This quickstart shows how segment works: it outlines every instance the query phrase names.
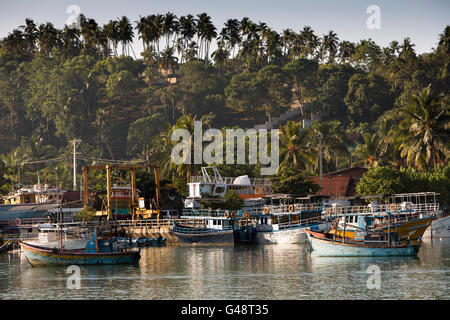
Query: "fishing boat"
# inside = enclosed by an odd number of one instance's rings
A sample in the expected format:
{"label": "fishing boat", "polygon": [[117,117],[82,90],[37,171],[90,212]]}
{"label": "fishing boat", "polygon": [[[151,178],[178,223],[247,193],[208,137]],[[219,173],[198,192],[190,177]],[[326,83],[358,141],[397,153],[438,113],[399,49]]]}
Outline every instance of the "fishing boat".
{"label": "fishing boat", "polygon": [[262,214],[256,215],[256,242],[261,244],[304,243],[308,240],[305,232],[305,228],[309,228],[317,231],[328,230],[332,224],[321,218],[320,209],[316,210],[321,206],[315,205],[302,206],[295,204],[283,207],[277,206],[266,206]]}
{"label": "fishing boat", "polygon": [[117,264],[132,264],[138,262],[140,258],[140,252],[137,250],[128,249],[127,246],[120,243],[115,239],[101,240],[97,239],[95,231],[93,237],[87,244],[85,249],[81,250],[69,250],[58,248],[49,248],[30,244],[20,241],[19,243],[27,259],[32,266],[65,265],[95,265],[102,264],[106,265]]}
{"label": "fishing boat", "polygon": [[[49,248],[58,248],[62,244],[63,248],[67,250],[81,250],[85,248],[91,236],[87,230],[80,232],[81,228],[77,227],[77,223],[72,224],[64,224],[64,226],[60,226],[57,224],[39,224],[32,226],[32,230],[30,234],[33,234],[36,229],[37,238],[30,238],[28,234],[24,241],[26,244]],[[58,232],[61,231],[64,235],[60,241],[58,238]],[[21,232],[21,236],[26,233]]]}
{"label": "fishing boat", "polygon": [[116,238],[104,239],[99,239],[97,229],[93,232],[92,239],[88,241],[85,248],[80,250],[67,250],[63,244],[63,235],[62,212],[60,209],[59,218],[59,238],[60,244],[59,248],[41,246],[19,241],[19,244],[23,250],[27,259],[32,266],[63,265],[92,265],[128,264],[137,263],[140,258],[140,251],[135,249],[130,249],[127,243],[121,242]]}
{"label": "fishing boat", "polygon": [[175,222],[173,225],[173,234],[179,239],[182,244],[203,245],[233,245],[236,243],[249,243],[255,241],[256,229],[253,224],[248,213],[242,210],[223,210],[219,209],[215,210],[199,209],[183,209],[182,222]]}
{"label": "fishing boat", "polygon": [[233,226],[229,224],[228,218],[206,217],[203,219],[199,219],[183,222],[185,223],[174,222],[173,227],[173,234],[179,239],[182,244],[193,245],[215,245],[219,246],[226,245],[234,245],[234,233]]}
{"label": "fishing boat", "polygon": [[362,241],[350,240],[346,238],[336,238],[333,234],[321,232],[316,232],[306,229],[305,231],[314,253],[319,256],[326,257],[363,257],[376,256],[380,257],[391,256],[416,256],[419,250],[419,246],[415,245],[403,244],[395,237],[395,233],[381,233],[377,235],[365,235]]}
{"label": "fishing boat", "polygon": [[[345,224],[345,236],[349,238],[353,239],[358,230],[360,230],[363,222],[365,230],[386,232],[393,231],[397,232],[400,240],[416,240],[421,239],[425,231],[432,223],[440,213],[439,204],[435,199],[437,193],[412,193],[408,194],[400,194],[391,196],[386,199],[387,203],[379,204],[377,200],[373,200],[369,205],[345,206],[341,206],[335,203],[324,210],[323,215],[338,218],[337,227],[329,232],[342,238]],[[434,197],[433,201],[427,201],[430,197]],[[402,202],[395,202],[398,198]],[[416,201],[412,202],[413,198]]]}

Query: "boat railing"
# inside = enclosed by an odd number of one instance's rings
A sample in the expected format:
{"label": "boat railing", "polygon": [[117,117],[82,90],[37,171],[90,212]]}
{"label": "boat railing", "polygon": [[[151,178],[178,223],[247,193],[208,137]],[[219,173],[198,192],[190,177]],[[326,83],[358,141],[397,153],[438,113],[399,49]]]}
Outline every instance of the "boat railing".
{"label": "boat railing", "polygon": [[[311,203],[307,204],[301,203],[295,203],[297,204],[272,205],[264,206],[268,208],[269,213],[287,213],[285,214],[292,213],[313,212],[318,212],[322,211],[322,204],[318,203]],[[289,212],[291,208],[292,212]],[[264,207],[263,209],[260,210],[264,210]]]}
{"label": "boat railing", "polygon": [[[221,183],[229,185],[233,185],[236,178],[237,177],[221,177],[221,180],[213,176],[205,177],[207,176],[191,176],[189,182],[192,183],[212,183],[216,184]],[[249,178],[250,182],[250,185],[254,186],[255,185],[268,185],[272,184],[272,183],[271,179],[267,178]]]}
{"label": "boat railing", "polygon": [[192,224],[180,225],[180,223],[176,223],[173,227],[173,231],[176,232],[186,234],[205,234],[223,231],[232,231],[234,227],[230,226],[223,226],[219,229],[212,228],[208,228],[206,225],[196,224]]}
{"label": "boat railing", "polygon": [[285,222],[283,223],[279,223],[278,226],[279,230],[292,228],[299,227],[306,227],[315,224],[324,222],[324,219],[321,217],[312,217],[314,218],[303,219]]}
{"label": "boat railing", "polygon": [[439,207],[439,203],[432,203],[410,204],[405,205],[407,206],[401,206],[403,204],[391,203],[389,204],[379,204],[373,207],[369,207],[368,205],[346,206],[327,207],[323,212],[327,214],[335,215],[354,214],[371,214],[404,213],[420,213],[424,214],[437,213],[440,211]]}

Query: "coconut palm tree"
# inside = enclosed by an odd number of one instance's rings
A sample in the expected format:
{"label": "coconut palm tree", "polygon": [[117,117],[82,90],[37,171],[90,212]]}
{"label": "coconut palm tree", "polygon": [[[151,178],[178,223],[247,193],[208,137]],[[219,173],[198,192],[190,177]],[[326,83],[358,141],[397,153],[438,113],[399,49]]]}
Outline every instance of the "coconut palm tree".
{"label": "coconut palm tree", "polygon": [[169,49],[170,45],[170,39],[173,33],[177,32],[179,29],[179,24],[177,20],[177,16],[170,12],[169,12],[164,15],[164,17],[162,25],[162,33],[166,38],[166,50]]}
{"label": "coconut palm tree", "polygon": [[57,45],[58,41],[58,34],[57,30],[53,25],[52,23],[48,22],[46,24],[42,24],[39,26],[38,33],[38,43],[41,50],[43,52],[48,55],[49,55],[52,49]]}
{"label": "coconut palm tree", "polygon": [[308,130],[302,130],[299,123],[292,121],[288,121],[286,125],[280,128],[279,145],[280,169],[292,167],[304,169],[310,167],[313,163],[314,159],[312,154],[307,146],[308,141],[311,137],[311,132]]}
{"label": "coconut palm tree", "polygon": [[79,53],[79,51],[81,47],[79,38],[80,32],[77,28],[71,28],[66,25],[65,26],[63,30],[62,30],[60,35],[62,43],[62,46],[67,55],[73,56]]}
{"label": "coconut palm tree", "polygon": [[327,52],[328,54],[328,63],[333,63],[338,50],[339,38],[338,40],[337,34],[332,31],[329,31],[329,33],[323,36],[322,47],[323,53]]}
{"label": "coconut palm tree", "polygon": [[447,55],[450,54],[450,25],[447,25],[442,34],[440,34],[439,44],[439,48],[443,48],[442,49]]}
{"label": "coconut palm tree", "polygon": [[115,58],[116,57],[118,56],[117,49],[119,41],[120,41],[119,28],[118,26],[119,24],[117,20],[110,20],[103,28],[103,33],[111,43],[112,47],[112,51]]}
{"label": "coconut palm tree", "polygon": [[308,145],[312,150],[315,150],[315,162],[317,169],[319,166],[319,156],[321,151],[325,162],[325,167],[328,167],[329,171],[337,169],[339,157],[343,158],[349,155],[349,152],[347,148],[349,141],[341,124],[338,120],[333,121],[324,122],[314,121],[310,127],[311,135]]}
{"label": "coconut palm tree", "polygon": [[38,30],[36,25],[32,19],[26,18],[25,21],[25,25],[23,26],[18,27],[22,29],[23,29],[24,34],[24,38],[26,42],[28,47],[28,51],[32,53],[35,51],[36,45],[36,41],[38,37]]}
{"label": "coconut palm tree", "polygon": [[[129,20],[126,16],[122,16],[122,17],[118,22],[118,30],[119,40],[122,44],[122,54],[125,55],[129,55],[129,47],[133,50],[130,44],[133,40],[134,36],[133,28]],[[133,53],[134,55],[134,50]]]}
{"label": "coconut palm tree", "polygon": [[357,145],[353,154],[358,160],[353,162],[352,165],[360,165],[362,164],[366,166],[373,167],[378,166],[379,162],[379,143],[378,136],[373,134],[368,133],[363,136],[364,142],[365,143]]}
{"label": "coconut palm tree", "polygon": [[405,118],[400,124],[400,130],[403,131],[403,142],[400,147],[402,157],[406,157],[407,165],[415,165],[420,171],[427,167],[434,166],[440,162],[446,160],[450,156],[450,152],[448,148],[448,140],[450,125],[449,106],[442,102],[440,97],[434,96],[430,85],[417,94],[412,96],[408,104],[400,108],[400,112]]}
{"label": "coconut palm tree", "polygon": [[355,48],[356,50],[355,44],[349,41],[341,41],[339,45],[339,53],[338,55],[340,59],[340,62],[343,63],[351,61],[353,56],[355,53]]}
{"label": "coconut palm tree", "polygon": [[181,57],[181,61],[180,62],[182,63],[186,56],[186,52],[188,45],[192,39],[195,35],[196,31],[196,25],[195,18],[191,15],[190,14],[186,16],[181,16],[179,20],[179,31],[181,36],[182,37],[177,40],[181,39],[180,43],[182,47]]}

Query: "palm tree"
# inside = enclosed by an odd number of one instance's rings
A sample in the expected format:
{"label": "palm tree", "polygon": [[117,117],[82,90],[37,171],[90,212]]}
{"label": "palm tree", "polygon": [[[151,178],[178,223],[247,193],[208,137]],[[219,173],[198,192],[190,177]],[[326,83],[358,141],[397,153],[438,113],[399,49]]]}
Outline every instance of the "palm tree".
{"label": "palm tree", "polygon": [[54,28],[53,24],[49,22],[45,23],[47,24],[42,24],[39,26],[38,33],[38,41],[41,51],[47,54],[50,54],[51,50],[57,45],[58,41],[58,33],[56,28]]}
{"label": "palm tree", "polygon": [[314,34],[314,32],[311,27],[307,26],[306,25],[300,33],[300,36],[303,40],[305,44],[304,47],[305,54],[310,56],[314,58],[320,45],[320,41],[318,37]]}
{"label": "palm tree", "polygon": [[280,128],[279,145],[280,168],[295,167],[304,169],[313,164],[313,157],[309,150],[305,147],[311,136],[310,131],[300,129],[300,123],[292,121],[288,121],[286,125]]}
{"label": "palm tree", "polygon": [[214,60],[215,64],[218,69],[219,73],[219,77],[220,79],[221,68],[227,59],[229,55],[229,52],[224,48],[225,46],[223,42],[224,41],[219,41],[217,50],[212,53],[212,57]]}
{"label": "palm tree", "polygon": [[228,50],[232,50],[233,52],[233,57],[234,59],[235,51],[235,47],[241,43],[242,39],[240,35],[240,24],[239,20],[235,19],[228,19],[225,24],[225,26],[222,30],[221,34],[222,38],[225,42],[227,45]]}
{"label": "palm tree", "polygon": [[1,45],[9,51],[14,52],[22,52],[26,50],[27,46],[26,44],[24,35],[22,31],[18,29],[14,29],[10,34],[1,41]]}
{"label": "palm tree", "polygon": [[117,20],[110,20],[103,28],[103,32],[104,34],[111,43],[112,45],[112,49],[114,57],[118,56],[117,50],[119,41],[120,41],[119,28],[119,24]]}
{"label": "palm tree", "polygon": [[399,111],[405,118],[400,124],[400,130],[402,130],[404,139],[400,147],[402,157],[406,156],[407,165],[415,165],[420,171],[426,167],[433,166],[441,161],[445,161],[449,158],[448,139],[450,125],[449,106],[442,102],[440,97],[434,96],[430,85],[417,94],[412,96],[408,104],[402,107]]}
{"label": "palm tree", "polygon": [[[127,50],[127,48],[131,48],[133,50],[130,44],[132,41],[134,37],[133,28],[129,20],[126,16],[122,16],[122,17],[118,22],[118,38],[119,40],[122,44],[122,54],[125,55],[129,55],[129,50]],[[134,55],[134,50],[133,53]]]}
{"label": "palm tree", "polygon": [[341,63],[344,63],[352,60],[352,58],[355,53],[355,44],[349,41],[342,41],[339,45],[339,56]]}
{"label": "palm tree", "polygon": [[354,152],[354,156],[359,159],[359,160],[352,163],[352,165],[364,164],[366,166],[373,167],[379,165],[379,159],[378,155],[379,145],[378,136],[368,133],[363,136],[364,142],[363,144],[358,144]]}
{"label": "palm tree", "polygon": [[447,25],[442,34],[440,34],[439,44],[439,48],[443,48],[442,49],[447,55],[450,54],[450,25]]}
{"label": "palm tree", "polygon": [[400,51],[401,49],[400,55],[402,58],[411,57],[415,57],[415,51],[413,48],[415,45],[416,44],[412,44],[410,38],[408,37],[406,38],[405,38],[401,46],[400,47]]}
{"label": "palm tree", "polygon": [[38,30],[36,25],[32,19],[26,18],[25,20],[25,24],[26,25],[18,27],[24,30],[24,38],[28,46],[28,51],[32,53],[35,51],[36,43],[36,41],[38,37]]}
{"label": "palm tree", "polygon": [[170,45],[170,39],[173,33],[177,32],[179,29],[179,23],[178,23],[176,15],[170,12],[169,12],[165,14],[162,25],[162,30],[161,30],[163,34],[166,38],[166,50],[169,49]]}
{"label": "palm tree", "polygon": [[192,39],[195,35],[196,31],[196,27],[195,20],[193,16],[189,14],[189,15],[185,16],[181,16],[179,20],[179,24],[181,39],[182,50],[181,55],[181,62],[180,60],[181,64],[186,56],[186,52],[188,45]]}
{"label": "palm tree", "polygon": [[168,47],[170,48],[166,48],[161,55],[161,62],[164,64],[166,72],[171,73],[175,72],[174,71],[174,67],[176,64],[178,59],[174,56],[174,48],[172,47]]}
{"label": "palm tree", "polygon": [[98,52],[97,46],[99,42],[100,35],[102,31],[94,19],[87,19],[81,14],[80,16],[81,34],[83,38],[84,46],[84,50],[89,53],[90,52]]}
{"label": "palm tree", "polygon": [[316,150],[315,155],[315,163],[317,164],[316,168],[319,168],[319,157],[321,151],[325,161],[325,164],[329,171],[334,170],[338,168],[338,161],[339,157],[344,157],[350,154],[346,146],[350,143],[340,122],[336,120],[333,121],[323,122],[314,121],[311,126],[311,137],[308,143],[309,147],[313,150]]}
{"label": "palm tree", "polygon": [[62,45],[64,50],[68,55],[73,56],[77,54],[79,52],[80,46],[79,36],[80,34],[79,30],[75,28],[71,28],[66,25],[65,26],[60,35],[62,41]]}
{"label": "palm tree", "polygon": [[297,35],[296,34],[293,30],[289,29],[284,29],[282,33],[281,39],[283,46],[283,53],[284,55],[288,54],[293,43],[293,42]]}
{"label": "palm tree", "polygon": [[336,55],[339,42],[339,40],[337,36],[337,34],[332,31],[329,31],[329,33],[323,36],[322,48],[323,52],[327,51],[328,53],[328,63],[333,63]]}

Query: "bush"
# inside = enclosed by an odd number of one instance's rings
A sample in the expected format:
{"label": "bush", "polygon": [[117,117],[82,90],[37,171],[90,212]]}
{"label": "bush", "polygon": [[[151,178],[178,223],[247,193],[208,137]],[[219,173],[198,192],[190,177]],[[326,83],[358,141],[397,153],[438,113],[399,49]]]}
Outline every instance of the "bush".
{"label": "bush", "polygon": [[92,221],[96,219],[95,213],[96,215],[96,211],[94,208],[90,207],[85,207],[84,209],[80,211],[75,215],[74,220],[78,222],[81,221]]}

